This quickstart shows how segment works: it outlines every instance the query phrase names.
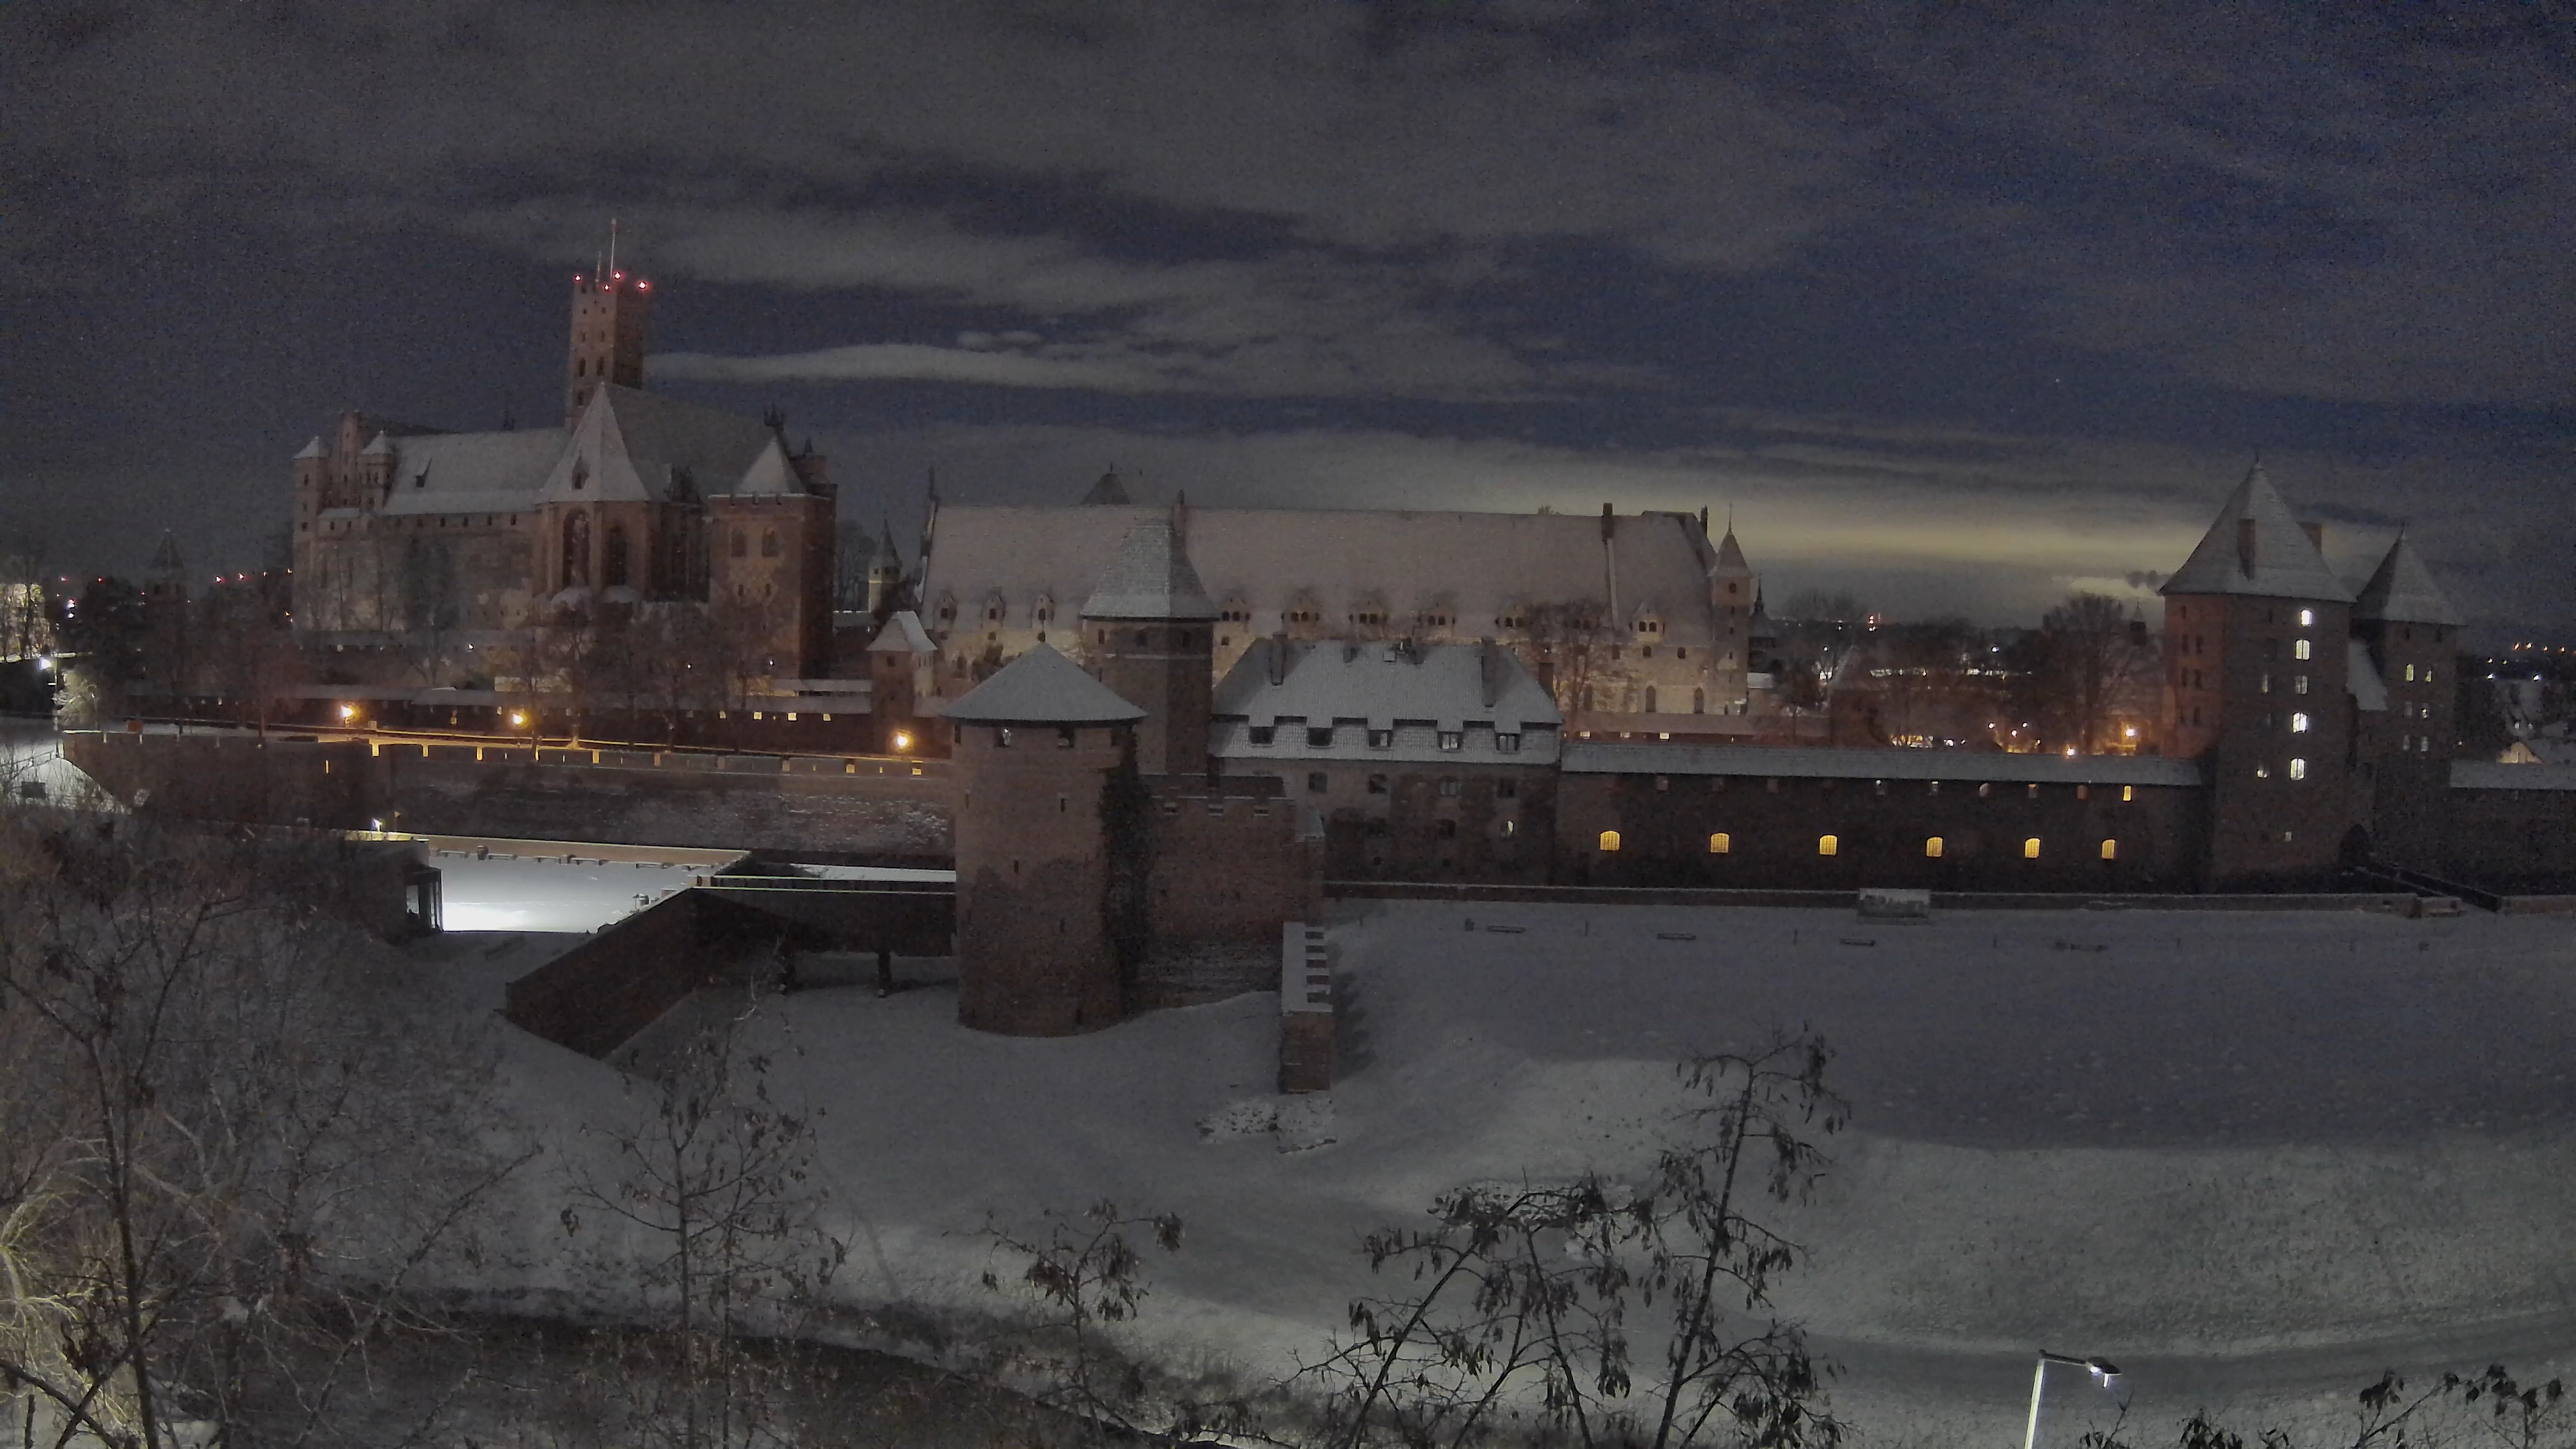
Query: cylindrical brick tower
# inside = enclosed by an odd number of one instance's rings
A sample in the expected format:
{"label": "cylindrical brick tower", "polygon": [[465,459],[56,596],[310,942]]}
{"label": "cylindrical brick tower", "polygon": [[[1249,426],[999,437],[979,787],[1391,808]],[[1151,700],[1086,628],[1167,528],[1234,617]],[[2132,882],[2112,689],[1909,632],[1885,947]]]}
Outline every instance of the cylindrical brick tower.
{"label": "cylindrical brick tower", "polygon": [[1123,1016],[1124,997],[1113,915],[1114,832],[1118,827],[1122,785],[1132,791],[1132,730],[1145,714],[1050,646],[1039,645],[942,711],[954,730],[957,951],[960,975],[959,1020],[971,1028],[1014,1035],[1061,1035],[1106,1027]]}

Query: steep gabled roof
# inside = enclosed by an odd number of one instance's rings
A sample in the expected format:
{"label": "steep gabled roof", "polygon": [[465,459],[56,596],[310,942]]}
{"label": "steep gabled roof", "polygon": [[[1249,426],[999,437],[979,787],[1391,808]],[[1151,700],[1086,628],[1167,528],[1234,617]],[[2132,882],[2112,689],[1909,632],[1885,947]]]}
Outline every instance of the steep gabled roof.
{"label": "steep gabled roof", "polygon": [[293,456],[298,461],[327,457],[327,451],[321,438],[317,435],[310,440],[307,445]]}
{"label": "steep gabled roof", "polygon": [[1040,643],[940,712],[943,717],[956,722],[1002,724],[1098,724],[1130,722],[1143,718],[1147,712],[1122,698],[1052,646]]}
{"label": "steep gabled roof", "polygon": [[1730,524],[1722,538],[1717,555],[1717,570],[1726,573],[1750,573],[1750,567]]}
{"label": "steep gabled roof", "polygon": [[2253,466],[2183,566],[2159,590],[2166,595],[2231,595],[2350,602],[2353,592],[2337,577],[2258,464]]}
{"label": "steep gabled roof", "polygon": [[549,428],[500,432],[431,434],[401,438],[393,444],[392,488],[382,501],[383,512],[401,515],[515,511],[536,506],[543,483],[563,455],[568,435],[561,429]]}
{"label": "steep gabled roof", "polygon": [[2395,622],[2458,626],[2466,619],[2444,594],[2402,530],[2358,596],[2355,612],[2357,618]]}
{"label": "steep gabled roof", "polygon": [[[798,494],[807,491],[786,464],[776,430],[764,422],[609,383],[598,389],[572,429],[571,443],[544,484],[544,501],[639,501],[664,499],[678,473],[684,472],[702,497],[750,491]],[[577,472],[583,487],[572,486]]]}
{"label": "steep gabled roof", "polygon": [[1128,530],[1106,572],[1080,612],[1083,618],[1117,620],[1215,620],[1219,612],[1203,588],[1169,517],[1142,519]]}
{"label": "steep gabled roof", "polygon": [[867,649],[868,653],[898,653],[910,655],[936,654],[937,646],[931,641],[914,611],[902,610],[891,615]]}

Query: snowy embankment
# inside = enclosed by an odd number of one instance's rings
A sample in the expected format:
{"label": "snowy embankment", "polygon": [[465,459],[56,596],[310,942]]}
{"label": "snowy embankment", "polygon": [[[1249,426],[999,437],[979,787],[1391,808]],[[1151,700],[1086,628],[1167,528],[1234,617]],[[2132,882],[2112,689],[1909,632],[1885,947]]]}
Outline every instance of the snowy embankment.
{"label": "snowy embankment", "polygon": [[[778,1002],[774,1091],[822,1110],[820,1167],[853,1257],[836,1290],[855,1306],[982,1311],[987,1216],[1024,1231],[1041,1208],[1077,1209],[1099,1198],[1187,1221],[1185,1250],[1156,1259],[1140,1340],[1265,1377],[1317,1358],[1355,1294],[1385,1292],[1354,1249],[1363,1230],[1416,1220],[1437,1193],[1469,1181],[1641,1170],[1679,1105],[1671,1064],[1693,1050],[1752,1046],[1772,1024],[1813,1023],[1840,1052],[1828,1079],[1854,1103],[1854,1129],[1827,1143],[1837,1165],[1815,1199],[1774,1219],[1814,1251],[1778,1298],[1852,1368],[1836,1395],[1873,1438],[1964,1436],[2028,1392],[2028,1350],[2040,1345],[2122,1359],[2141,1418],[2161,1425],[2198,1404],[2280,1404],[2365,1383],[2381,1366],[2506,1356],[2523,1368],[2576,1341],[2576,1093],[2576,934],[2565,922],[2486,917],[2417,922],[2357,914],[2055,913],[1950,916],[1927,925],[1863,924],[1837,911],[1508,907],[1387,904],[1356,908],[1333,931],[1348,1007],[1343,1081],[1328,1103],[1267,1132],[1277,1004],[1268,994],[1148,1016],[1082,1039],[1016,1041],[957,1029],[952,990],[810,992]],[[523,1038],[507,1059],[512,1092],[565,1143],[548,1174],[585,1150],[567,1129],[624,1110],[615,1072]],[[542,1258],[559,1197],[542,1174],[518,1189]]]}

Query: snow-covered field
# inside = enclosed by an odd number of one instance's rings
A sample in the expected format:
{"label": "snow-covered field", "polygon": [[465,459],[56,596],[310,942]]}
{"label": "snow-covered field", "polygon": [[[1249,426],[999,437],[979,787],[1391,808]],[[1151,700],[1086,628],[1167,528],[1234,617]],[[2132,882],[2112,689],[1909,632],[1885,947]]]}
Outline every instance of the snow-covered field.
{"label": "snow-covered field", "polygon": [[[2120,1361],[2135,1424],[2161,1428],[2198,1406],[2236,1413],[2240,1426],[2347,1409],[2383,1365],[2416,1372],[2502,1360],[2521,1370],[2561,1370],[2576,1351],[2576,1104],[2576,924],[2539,918],[2109,912],[1955,914],[1926,925],[1863,923],[1842,911],[1383,904],[1344,906],[1332,932],[1350,1008],[1343,1083],[1279,1132],[1253,1130],[1273,1103],[1275,996],[1153,1014],[1090,1037],[1020,1041],[958,1029],[952,989],[811,991],[775,1001],[775,1090],[822,1108],[823,1176],[854,1258],[839,1287],[855,1304],[978,1308],[987,1215],[1025,1229],[1039,1210],[1102,1199],[1187,1220],[1186,1250],[1156,1261],[1141,1339],[1176,1357],[1274,1375],[1318,1354],[1353,1295],[1377,1291],[1354,1247],[1362,1230],[1416,1219],[1437,1192],[1472,1180],[1639,1168],[1678,1105],[1671,1065],[1690,1050],[1750,1046],[1773,1024],[1813,1023],[1840,1051],[1831,1078],[1857,1109],[1823,1190],[1777,1220],[1814,1250],[1779,1297],[1846,1366],[1836,1401],[1872,1444],[1989,1442],[2017,1429],[2037,1346]],[[508,1074],[531,1113],[563,1128],[625,1109],[611,1069],[520,1038]],[[2107,1420],[2108,1400],[2086,1385],[2052,1379],[2050,1438]],[[537,1221],[553,1216],[535,1179],[522,1186]]]}

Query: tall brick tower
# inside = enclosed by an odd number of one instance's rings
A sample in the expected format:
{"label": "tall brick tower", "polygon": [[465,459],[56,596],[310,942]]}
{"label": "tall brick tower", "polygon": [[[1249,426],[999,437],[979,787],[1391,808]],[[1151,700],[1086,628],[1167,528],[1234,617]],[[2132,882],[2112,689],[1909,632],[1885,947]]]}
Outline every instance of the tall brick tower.
{"label": "tall brick tower", "polygon": [[650,283],[616,268],[613,243],[607,267],[595,275],[576,275],[573,280],[565,419],[566,428],[574,426],[583,408],[602,382],[633,388],[642,388],[647,324],[651,300]]}
{"label": "tall brick tower", "polygon": [[1759,576],[1752,570],[1735,535],[1730,519],[1716,552],[1709,578],[1717,657],[1712,663],[1710,708],[1718,713],[1742,713],[1749,707],[1748,680],[1754,610],[1760,594]]}
{"label": "tall brick tower", "polygon": [[1106,1027],[1121,1018],[1125,1001],[1114,888],[1114,834],[1132,830],[1138,807],[1128,759],[1135,723],[1146,713],[1042,643],[942,711],[954,729],[956,916],[960,1024],[1013,1035],[1060,1035]]}
{"label": "tall brick tower", "polygon": [[2385,694],[2384,708],[2363,712],[2357,739],[2362,788],[2368,790],[2372,838],[2366,842],[2384,858],[2402,865],[2429,861],[2445,827],[2443,808],[2450,797],[2449,778],[2455,744],[2457,628],[2465,621],[2402,532],[2358,595],[2354,609],[2355,629]]}
{"label": "tall brick tower", "polygon": [[1080,612],[1085,642],[1101,678],[1111,690],[1143,707],[1144,719],[1136,728],[1136,768],[1141,775],[1200,774],[1207,768],[1213,683],[1213,626],[1219,615],[1186,556],[1180,522],[1186,515],[1177,507],[1172,517],[1138,524],[1123,538],[1119,552]]}
{"label": "tall brick tower", "polygon": [[2185,564],[2163,585],[2166,611],[2166,738],[2168,752],[2201,761],[2210,793],[2209,879],[2253,884],[2305,880],[2333,868],[2355,815],[2352,789],[2355,707],[2349,680],[2352,593],[2336,576],[2321,553],[2320,536],[2299,524],[2258,463],[2249,472]]}

